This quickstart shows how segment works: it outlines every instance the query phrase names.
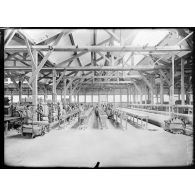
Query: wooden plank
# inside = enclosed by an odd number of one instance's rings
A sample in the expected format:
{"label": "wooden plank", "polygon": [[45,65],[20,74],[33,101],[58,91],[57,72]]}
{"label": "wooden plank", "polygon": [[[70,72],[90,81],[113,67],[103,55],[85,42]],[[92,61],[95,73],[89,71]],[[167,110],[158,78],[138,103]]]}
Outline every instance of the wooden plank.
{"label": "wooden plank", "polygon": [[[108,71],[129,71],[133,70],[142,71],[149,71],[161,69],[169,69],[171,68],[166,66],[162,67],[157,67],[159,66],[153,67],[149,67],[149,65],[144,65],[137,67],[127,67],[109,66],[88,66],[91,65],[91,61],[90,64],[83,67],[55,67],[56,71],[61,71],[65,70],[70,71],[101,71],[99,70]],[[25,66],[6,66],[5,65],[4,70],[17,71],[15,70],[21,71],[21,70],[25,71],[29,71],[33,70],[29,67]],[[51,67],[45,67],[40,70],[53,70],[53,68]]]}
{"label": "wooden plank", "polygon": [[[185,48],[180,46],[155,46],[157,47],[151,46],[144,48],[140,46],[101,46],[97,45],[95,46],[79,46],[81,47],[73,46],[62,47],[58,46],[53,46],[54,51],[59,52],[77,52],[81,51],[92,52],[102,51],[100,52],[156,52],[156,54],[158,54],[157,52],[177,52],[186,51],[190,52],[193,51],[189,48]],[[27,47],[25,46],[6,46],[5,49],[5,51],[16,51],[20,52],[27,51]],[[46,45],[32,45],[32,49],[34,49],[38,51],[48,51],[50,50],[50,46]]]}

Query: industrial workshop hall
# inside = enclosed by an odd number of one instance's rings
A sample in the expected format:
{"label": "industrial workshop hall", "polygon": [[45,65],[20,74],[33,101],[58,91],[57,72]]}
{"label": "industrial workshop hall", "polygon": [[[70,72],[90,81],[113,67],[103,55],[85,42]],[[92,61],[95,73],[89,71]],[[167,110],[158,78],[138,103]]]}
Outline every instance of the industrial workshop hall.
{"label": "industrial workshop hall", "polygon": [[66,29],[60,28],[41,29],[35,28],[7,28],[1,36],[4,36],[4,165],[14,167],[105,167],[152,167],[189,166],[193,164],[193,97],[192,76],[193,56],[192,52],[193,46],[193,30],[186,28],[145,28],[141,29],[81,28]]}

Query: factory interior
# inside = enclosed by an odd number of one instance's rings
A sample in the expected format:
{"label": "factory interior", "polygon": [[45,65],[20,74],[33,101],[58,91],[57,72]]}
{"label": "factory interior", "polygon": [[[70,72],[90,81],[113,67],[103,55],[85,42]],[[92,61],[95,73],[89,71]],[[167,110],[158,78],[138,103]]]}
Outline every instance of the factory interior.
{"label": "factory interior", "polygon": [[193,164],[193,81],[192,77],[193,55],[193,31],[187,28],[121,29],[58,29],[27,29],[7,28],[4,34],[4,162],[6,166],[23,167],[96,167],[146,167],[189,166]]}

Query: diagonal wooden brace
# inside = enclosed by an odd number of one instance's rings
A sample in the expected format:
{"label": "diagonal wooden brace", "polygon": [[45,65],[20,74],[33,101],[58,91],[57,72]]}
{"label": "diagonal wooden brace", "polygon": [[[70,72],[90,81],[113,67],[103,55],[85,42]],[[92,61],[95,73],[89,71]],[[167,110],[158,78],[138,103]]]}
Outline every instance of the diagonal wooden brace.
{"label": "diagonal wooden brace", "polygon": [[170,80],[166,75],[160,68],[159,71],[160,75],[164,78],[165,82],[169,85],[170,88],[171,85],[171,81]]}
{"label": "diagonal wooden brace", "polygon": [[29,81],[29,84],[31,84],[34,80],[37,74],[39,74],[39,72],[45,64],[49,57],[53,51],[53,49],[51,49],[44,57],[35,71]]}

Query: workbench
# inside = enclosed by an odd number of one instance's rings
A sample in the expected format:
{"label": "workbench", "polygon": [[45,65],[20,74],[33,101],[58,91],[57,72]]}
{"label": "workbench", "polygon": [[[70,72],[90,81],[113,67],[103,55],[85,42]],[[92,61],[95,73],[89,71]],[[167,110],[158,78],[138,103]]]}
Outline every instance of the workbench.
{"label": "workbench", "polygon": [[[118,108],[115,110],[121,113],[121,121],[122,123],[122,119],[123,117],[126,121],[126,128],[127,126],[127,121],[129,118],[134,124],[135,122],[134,118],[135,119],[136,117],[137,121],[137,125],[140,125],[141,127],[145,127],[147,129],[148,124],[148,120],[149,116],[145,114],[144,114],[140,111],[131,109],[123,108]],[[138,119],[142,120],[141,121],[141,124],[139,124]],[[143,121],[145,121],[145,126],[144,126]],[[130,115],[130,118],[129,117]]]}
{"label": "workbench", "polygon": [[8,115],[4,115],[4,121],[5,127],[4,125],[5,131],[6,133],[8,130],[8,126],[9,122],[13,121],[11,122],[21,120],[23,119],[20,117],[12,117]]}

